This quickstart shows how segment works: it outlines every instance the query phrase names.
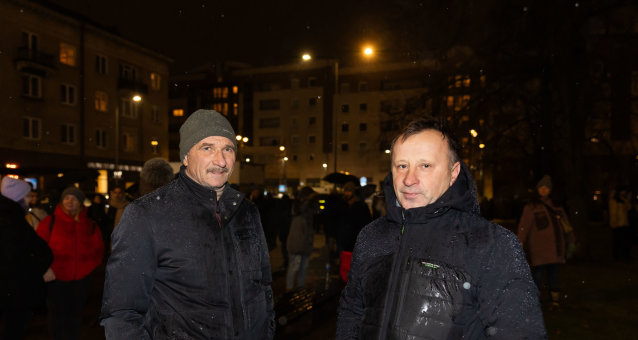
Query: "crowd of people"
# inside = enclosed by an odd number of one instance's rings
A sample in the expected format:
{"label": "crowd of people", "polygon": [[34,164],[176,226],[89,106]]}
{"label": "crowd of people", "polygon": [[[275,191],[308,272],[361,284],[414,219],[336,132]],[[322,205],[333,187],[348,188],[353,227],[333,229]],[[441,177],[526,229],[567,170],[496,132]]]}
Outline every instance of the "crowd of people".
{"label": "crowd of people", "polygon": [[[516,235],[480,216],[479,201],[470,170],[459,158],[453,136],[441,122],[423,119],[412,122],[393,142],[391,169],[379,193],[371,197],[355,182],[340,183],[331,194],[321,195],[308,185],[276,198],[259,187],[245,194],[227,183],[235,163],[237,147],[233,129],[223,116],[213,110],[197,110],[180,129],[180,157],[183,165],[176,176],[167,161],[157,158],[145,162],[135,198],[122,187],[114,184],[107,197],[98,193],[88,197],[75,185],[63,190],[52,210],[38,205],[38,193],[27,181],[3,176],[0,200],[1,243],[0,300],[4,339],[24,339],[32,311],[45,308],[53,339],[78,339],[86,305],[91,273],[102,264],[107,264],[100,320],[108,339],[137,338],[205,338],[272,339],[275,329],[270,251],[282,251],[286,292],[308,285],[307,274],[316,233],[323,233],[329,263],[339,265],[344,285],[338,312],[337,339],[432,336],[436,338],[479,338],[504,334],[515,337],[538,338],[546,337],[539,301],[547,285],[552,309],[560,306],[559,266],[574,254],[575,233],[565,208],[550,198],[554,183],[547,174],[538,181],[534,197],[523,208]],[[630,186],[617,186],[609,199],[609,225],[613,233],[612,254],[615,261],[630,261],[632,245],[636,242],[636,205]]]}

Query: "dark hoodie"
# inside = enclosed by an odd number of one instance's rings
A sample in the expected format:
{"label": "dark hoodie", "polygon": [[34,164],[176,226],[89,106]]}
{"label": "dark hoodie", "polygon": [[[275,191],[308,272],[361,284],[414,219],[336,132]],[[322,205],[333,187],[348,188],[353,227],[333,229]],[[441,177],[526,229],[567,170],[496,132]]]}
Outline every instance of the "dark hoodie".
{"label": "dark hoodie", "polygon": [[462,170],[454,184],[435,202],[426,206],[406,210],[399,205],[394,192],[391,173],[383,183],[389,213],[365,227],[359,235],[355,248],[348,283],[341,296],[337,329],[337,339],[524,339],[538,339],[547,338],[536,288],[517,238],[509,231],[480,217],[476,191],[472,177],[466,166],[462,163]]}

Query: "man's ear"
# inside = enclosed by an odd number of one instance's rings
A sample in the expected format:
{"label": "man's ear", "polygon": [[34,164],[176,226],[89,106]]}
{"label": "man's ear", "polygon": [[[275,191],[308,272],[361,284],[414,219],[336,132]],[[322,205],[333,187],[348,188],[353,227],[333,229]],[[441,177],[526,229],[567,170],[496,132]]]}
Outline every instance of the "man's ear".
{"label": "man's ear", "polygon": [[457,161],[453,166],[451,172],[451,177],[449,185],[451,187],[456,180],[460,172],[460,167],[461,169],[460,162]]}
{"label": "man's ear", "polygon": [[188,162],[187,157],[189,155],[185,155],[183,161],[184,166],[188,167],[186,166],[188,166]]}

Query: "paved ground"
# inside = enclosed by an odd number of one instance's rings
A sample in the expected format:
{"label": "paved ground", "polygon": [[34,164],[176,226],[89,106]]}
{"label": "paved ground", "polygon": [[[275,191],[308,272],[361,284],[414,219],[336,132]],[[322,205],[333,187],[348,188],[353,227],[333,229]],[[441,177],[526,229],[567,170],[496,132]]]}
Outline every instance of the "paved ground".
{"label": "paved ground", "polygon": [[[612,263],[602,255],[594,260],[576,261],[561,267],[560,276],[564,288],[562,305],[559,311],[551,311],[546,308],[546,299],[543,295],[545,319],[550,339],[638,339],[638,323],[634,312],[638,302],[638,261],[631,263]],[[300,317],[292,321],[285,327],[280,327],[276,336],[278,340],[289,339],[334,339],[338,298],[334,297]],[[101,285],[103,278],[103,267],[94,276],[94,288],[91,294],[82,333],[82,339],[94,340],[104,339],[103,330],[96,322],[101,298]],[[325,256],[321,250],[323,246],[323,235],[318,235],[315,240],[315,249],[311,258],[308,279],[310,286],[323,288],[325,281]],[[276,297],[280,297],[284,294],[285,282],[285,272],[281,270],[282,258],[280,250],[276,249],[270,253],[274,279],[273,288]],[[35,317],[32,322],[28,339],[38,340],[49,339],[45,317],[41,315]],[[334,281],[339,279],[333,274]]]}

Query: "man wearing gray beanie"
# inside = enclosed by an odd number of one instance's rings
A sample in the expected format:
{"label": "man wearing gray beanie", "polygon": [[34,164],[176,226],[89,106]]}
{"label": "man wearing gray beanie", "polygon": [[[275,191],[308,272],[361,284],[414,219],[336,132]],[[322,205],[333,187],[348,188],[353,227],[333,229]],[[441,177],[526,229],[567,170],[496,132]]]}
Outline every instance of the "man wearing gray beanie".
{"label": "man wearing gray beanie", "polygon": [[112,254],[107,265],[101,320],[107,339],[161,339],[173,337],[195,339],[222,338],[247,339],[272,339],[274,335],[274,317],[269,254],[256,206],[228,184],[236,158],[235,132],[225,116],[213,110],[196,110],[180,128],[180,159],[182,163],[178,178],[129,204],[112,236],[113,242]]}

